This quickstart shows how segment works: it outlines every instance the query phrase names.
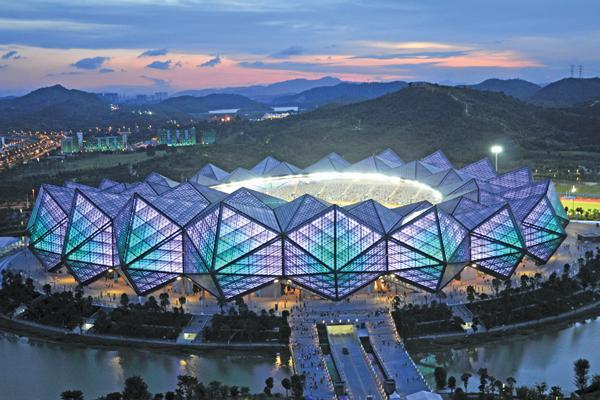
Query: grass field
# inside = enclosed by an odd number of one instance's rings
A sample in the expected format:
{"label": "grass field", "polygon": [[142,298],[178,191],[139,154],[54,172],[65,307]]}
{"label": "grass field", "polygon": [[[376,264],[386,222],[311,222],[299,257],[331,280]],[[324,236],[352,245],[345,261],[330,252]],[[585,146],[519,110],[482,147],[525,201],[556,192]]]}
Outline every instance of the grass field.
{"label": "grass field", "polygon": [[578,197],[574,199],[569,199],[561,198],[561,201],[564,206],[569,208],[569,210],[580,208],[582,208],[584,216],[588,212],[591,214],[596,214],[600,213],[600,198],[590,198]]}

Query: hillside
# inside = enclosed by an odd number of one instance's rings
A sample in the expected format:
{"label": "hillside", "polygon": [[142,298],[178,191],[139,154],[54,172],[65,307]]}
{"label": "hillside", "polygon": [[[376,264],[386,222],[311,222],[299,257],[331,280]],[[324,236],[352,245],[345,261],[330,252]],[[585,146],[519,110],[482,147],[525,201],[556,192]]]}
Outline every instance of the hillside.
{"label": "hillside", "polygon": [[469,88],[479,90],[497,92],[503,93],[521,100],[527,100],[537,93],[542,88],[540,86],[525,80],[519,79],[509,79],[505,80],[492,78],[494,79],[488,79],[478,84],[468,86]]}
{"label": "hillside", "polygon": [[414,159],[433,149],[442,148],[454,160],[460,162],[473,159],[488,153],[491,143],[501,143],[507,149],[503,157],[515,159],[530,157],[536,152],[585,148],[590,151],[600,146],[594,132],[600,125],[599,119],[578,113],[546,109],[524,103],[518,100],[500,93],[433,85],[420,85],[409,87],[373,100],[349,105],[322,108],[284,120],[254,126],[245,133],[259,141],[268,142],[271,147],[294,154],[312,154],[316,157],[330,151],[338,151],[359,158],[387,147],[396,148],[400,155],[409,159]]}
{"label": "hillside", "polygon": [[287,95],[299,93],[317,87],[331,86],[341,83],[340,79],[332,77],[325,77],[313,80],[307,79],[296,79],[283,81],[265,85],[259,85],[219,88],[213,88],[194,90],[188,90],[175,93],[173,96],[194,96],[198,97],[213,94],[236,94],[245,96],[255,100],[266,101],[277,96]]}
{"label": "hillside", "polygon": [[201,97],[187,96],[172,97],[160,103],[157,107],[165,112],[172,109],[191,114],[198,113],[205,113],[212,110],[221,109],[239,109],[247,111],[267,111],[272,108],[260,102],[259,103],[244,96],[233,94],[213,94]]}
{"label": "hillside", "polygon": [[[111,111],[110,105],[103,101],[95,94],[73,89],[67,89],[60,85],[38,89],[24,96],[10,99],[0,100],[0,129],[10,130],[15,129],[53,129],[57,130],[66,129],[86,129],[93,126],[115,124],[144,123],[153,123],[166,120],[167,116],[160,111],[153,116],[134,114],[131,109],[124,107],[117,111]],[[168,117],[175,118],[187,115],[172,109]]]}
{"label": "hillside", "polygon": [[597,99],[600,99],[600,78],[581,79],[573,78],[566,78],[552,83],[544,87],[535,94],[531,99],[533,103],[544,106],[558,107],[573,106],[585,102]]}
{"label": "hillside", "polygon": [[372,99],[401,89],[407,86],[406,82],[397,81],[385,83],[379,82],[360,83],[346,82],[333,86],[319,87],[304,91],[298,94],[278,97],[271,102],[276,105],[296,105],[302,108],[307,109],[316,108],[328,104],[349,104]]}

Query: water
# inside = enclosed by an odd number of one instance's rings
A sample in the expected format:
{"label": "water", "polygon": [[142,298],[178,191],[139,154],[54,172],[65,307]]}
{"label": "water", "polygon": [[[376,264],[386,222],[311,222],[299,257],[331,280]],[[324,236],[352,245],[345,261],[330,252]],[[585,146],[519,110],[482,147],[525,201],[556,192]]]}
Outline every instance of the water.
{"label": "water", "polygon": [[175,388],[178,375],[185,374],[194,375],[207,384],[215,379],[229,385],[248,386],[254,394],[263,391],[265,379],[270,376],[274,378],[276,391],[284,390],[280,388],[281,379],[290,375],[289,355],[266,351],[256,352],[233,352],[217,350],[191,354],[187,353],[161,352],[140,350],[125,348],[116,350],[105,348],[86,347],[78,345],[57,344],[0,333],[0,399],[25,399],[34,400],[59,399],[61,392],[68,389],[78,389],[84,392],[86,399],[93,399],[110,392],[121,391],[126,378],[135,375],[141,376],[149,386],[151,392],[164,392]]}
{"label": "water", "polygon": [[426,376],[431,386],[434,387],[433,368],[437,365],[445,366],[449,376],[455,376],[460,385],[460,377],[464,371],[473,374],[469,384],[469,390],[476,391],[479,384],[476,372],[481,368],[487,368],[489,374],[504,381],[509,375],[515,378],[518,386],[525,385],[529,386],[545,381],[550,386],[559,385],[566,393],[575,390],[573,383],[573,362],[579,358],[587,358],[591,364],[590,375],[600,374],[600,319],[595,319],[571,325],[559,330],[547,330],[531,336],[510,339],[506,341],[496,342],[481,346],[475,346],[457,350],[451,350],[415,355],[415,360]]}

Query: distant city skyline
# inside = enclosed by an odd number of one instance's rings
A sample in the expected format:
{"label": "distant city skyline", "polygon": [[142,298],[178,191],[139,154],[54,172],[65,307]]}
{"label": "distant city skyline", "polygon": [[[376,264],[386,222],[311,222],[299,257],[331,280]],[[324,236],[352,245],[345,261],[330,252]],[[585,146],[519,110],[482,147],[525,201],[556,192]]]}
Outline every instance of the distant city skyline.
{"label": "distant city skyline", "polygon": [[583,65],[583,77],[600,76],[600,28],[597,19],[600,14],[600,3],[591,0],[559,1],[532,0],[527,2],[435,1],[328,0],[314,1],[221,0],[210,2],[195,0],[51,0],[47,1],[27,0],[18,2],[0,0],[0,95],[19,95],[39,87],[60,84],[70,88],[133,94],[271,83],[288,79],[332,76],[351,81],[381,81],[400,80],[471,84],[489,78],[521,78],[537,83],[544,83],[570,76],[571,65],[575,65],[575,75],[579,76],[578,66]]}

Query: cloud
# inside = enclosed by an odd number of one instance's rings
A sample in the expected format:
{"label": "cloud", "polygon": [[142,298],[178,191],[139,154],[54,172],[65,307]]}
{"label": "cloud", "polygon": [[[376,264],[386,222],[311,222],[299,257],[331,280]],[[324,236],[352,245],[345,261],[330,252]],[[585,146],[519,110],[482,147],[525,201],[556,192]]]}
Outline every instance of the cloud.
{"label": "cloud", "polygon": [[198,67],[206,68],[207,67],[214,67],[220,64],[221,64],[221,60],[220,56],[217,56],[205,62],[198,65]]}
{"label": "cloud", "polygon": [[141,75],[140,77],[146,80],[153,82],[153,83],[155,86],[164,88],[169,87],[171,81],[162,79],[152,77],[145,75]]}
{"label": "cloud", "polygon": [[161,49],[152,49],[145,51],[139,55],[138,54],[138,58],[149,57],[163,56],[167,54],[168,54],[168,50],[165,48]]}
{"label": "cloud", "polygon": [[403,59],[410,59],[417,58],[424,59],[437,58],[435,59],[444,58],[448,58],[452,57],[465,56],[470,53],[466,51],[434,51],[432,52],[421,52],[399,53],[386,54],[358,55],[349,58],[352,59],[371,59],[380,60]]}
{"label": "cloud", "polygon": [[49,73],[46,75],[47,77],[64,76],[72,76],[81,75],[85,73],[81,71],[65,71],[67,72],[53,73]]}
{"label": "cloud", "polygon": [[11,50],[4,54],[1,58],[5,60],[13,59],[14,60],[20,59],[21,57],[16,50]]}
{"label": "cloud", "polygon": [[271,54],[272,59],[273,58],[289,58],[289,57],[303,54],[306,50],[300,46],[294,45],[275,53]]}
{"label": "cloud", "polygon": [[99,56],[97,57],[85,58],[78,61],[70,65],[78,69],[93,70],[100,68],[104,63],[110,59],[109,57],[103,57]]}
{"label": "cloud", "polygon": [[100,68],[98,72],[103,74],[115,72],[115,70],[111,68]]}
{"label": "cloud", "polygon": [[171,60],[168,60],[164,61],[154,61],[144,67],[154,69],[161,70],[167,70],[171,68],[172,61]]}

